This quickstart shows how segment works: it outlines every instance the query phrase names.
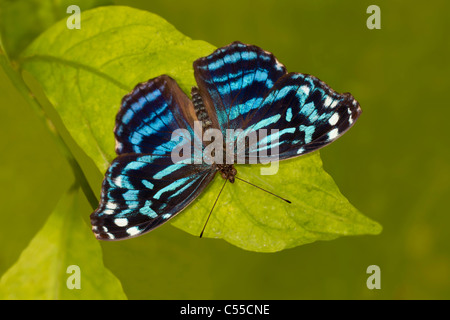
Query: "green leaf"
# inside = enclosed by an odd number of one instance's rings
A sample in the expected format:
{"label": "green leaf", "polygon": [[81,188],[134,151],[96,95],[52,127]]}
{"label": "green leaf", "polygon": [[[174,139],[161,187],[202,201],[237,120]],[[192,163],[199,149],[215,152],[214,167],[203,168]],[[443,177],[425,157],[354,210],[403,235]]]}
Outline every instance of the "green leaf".
{"label": "green leaf", "polygon": [[[185,92],[195,85],[192,67],[193,60],[212,53],[214,47],[202,41],[194,41],[183,35],[163,19],[151,13],[125,7],[106,7],[83,12],[81,33],[68,30],[63,22],[57,24],[42,35],[27,49],[22,58],[23,68],[31,73],[41,83],[46,94],[55,107],[72,136],[103,172],[115,156],[113,130],[115,118],[122,97],[138,83],[162,74],[168,74],[175,78]],[[260,166],[237,166],[238,174],[245,179],[292,201],[290,205],[241,181],[227,185],[207,227],[205,236],[222,238],[244,249],[256,251],[271,252],[319,240],[328,240],[344,235],[377,234],[382,230],[378,224],[363,216],[348,202],[322,167],[319,152],[309,156],[281,162],[279,173],[271,176],[260,176]],[[192,205],[187,208],[174,222],[175,226],[195,235],[199,235],[223,182],[222,178],[217,178]]]}
{"label": "green leaf", "polygon": [[212,51],[214,47],[202,41],[194,41],[178,32],[173,26],[158,16],[148,12],[125,7],[114,6],[95,9],[82,12],[81,17],[82,26],[80,30],[68,30],[65,21],[61,21],[38,38],[25,52],[21,61],[24,69],[34,75],[41,84],[48,98],[60,115],[65,125],[76,141],[101,170],[105,171],[110,161],[115,157],[113,129],[115,122],[115,117],[120,105],[121,98],[138,83],[163,74],[168,74],[178,80],[179,86],[188,91],[194,82],[192,67],[193,60]]}
{"label": "green leaf", "polygon": [[[4,273],[17,259],[20,253],[27,245],[43,224],[61,196],[70,185],[73,178],[70,168],[55,146],[47,128],[31,110],[27,102],[9,80],[4,72],[0,67],[0,115],[0,150],[8,150],[7,155],[0,157],[0,192],[2,199],[2,207],[0,211],[0,220],[8,222],[0,224],[0,240],[2,244],[0,252],[0,275]],[[0,53],[0,66],[2,57]]]}
{"label": "green leaf", "polygon": [[[126,299],[120,283],[109,270],[104,267],[102,260],[102,252],[98,241],[93,237],[90,229],[84,222],[79,213],[86,212],[87,204],[81,192],[77,189],[69,192],[61,199],[54,211],[50,216],[44,226],[32,240],[28,246],[22,253],[18,260],[3,276],[0,280],[0,299]],[[68,283],[75,284],[77,280],[73,277],[77,276],[70,266],[79,266],[79,289],[69,289]]]}
{"label": "green leaf", "polygon": [[[255,187],[238,180],[232,185],[228,183],[220,196],[205,230],[204,236],[221,238],[244,249],[262,252],[272,252],[320,240],[329,240],[346,235],[378,234],[381,230],[380,225],[359,213],[340,192],[331,177],[323,169],[319,151],[299,158],[279,162],[279,172],[273,175],[260,175],[261,165],[235,165],[239,177],[287,199],[293,203],[289,204]],[[222,178],[216,177],[209,189],[200,196],[189,208],[175,220],[174,225],[194,235],[199,235],[214,202],[224,182]]]}
{"label": "green leaf", "polygon": [[99,6],[111,4],[111,0],[77,0],[76,3],[71,0],[48,1],[34,0],[0,0],[0,36],[4,41],[4,45],[10,58],[14,59],[42,32],[62,18],[71,16],[67,12],[67,8],[71,5],[75,4],[79,6],[81,10],[85,10]]}

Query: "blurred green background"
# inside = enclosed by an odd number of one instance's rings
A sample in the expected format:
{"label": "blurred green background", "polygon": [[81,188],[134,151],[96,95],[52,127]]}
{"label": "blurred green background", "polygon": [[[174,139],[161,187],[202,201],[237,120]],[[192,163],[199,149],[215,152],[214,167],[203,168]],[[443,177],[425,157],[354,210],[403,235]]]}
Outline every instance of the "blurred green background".
{"label": "blurred green background", "polygon": [[[450,299],[450,212],[448,204],[450,193],[450,164],[449,131],[450,107],[447,96],[449,90],[450,22],[448,18],[450,2],[433,0],[422,6],[400,1],[258,1],[230,0],[225,2],[164,0],[140,1],[118,0],[114,3],[148,10],[160,15],[189,37],[204,40],[218,47],[236,40],[257,45],[273,53],[291,71],[314,74],[339,92],[350,91],[361,104],[363,114],[353,129],[341,139],[321,151],[326,171],[334,178],[342,193],[365,215],[381,223],[385,229],[380,236],[346,237],[327,242],[319,242],[271,254],[247,252],[220,240],[198,239],[168,224],[145,236],[122,242],[102,243],[105,264],[121,281],[127,296],[132,299],[359,299]],[[4,273],[15,261],[34,235],[42,226],[61,195],[73,181],[71,170],[44,126],[4,74],[0,70],[0,189],[2,226],[0,236],[0,274]],[[368,30],[366,8],[373,3],[381,7],[381,30]],[[366,268],[373,264],[381,267],[381,290],[368,290]],[[91,164],[81,156],[87,171]],[[98,189],[103,177],[98,176]]]}

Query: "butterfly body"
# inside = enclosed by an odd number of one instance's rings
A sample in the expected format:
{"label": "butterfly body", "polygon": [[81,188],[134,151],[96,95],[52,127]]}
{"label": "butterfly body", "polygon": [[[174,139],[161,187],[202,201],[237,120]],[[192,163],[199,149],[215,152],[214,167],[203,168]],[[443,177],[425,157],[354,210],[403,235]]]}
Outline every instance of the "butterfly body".
{"label": "butterfly body", "polygon": [[[208,130],[212,128],[212,123],[207,112],[200,93],[198,87],[193,87],[191,91],[192,100],[196,114],[198,120],[201,122],[203,131]],[[234,178],[237,173],[237,171],[232,164],[223,164],[226,157],[226,150],[224,150],[222,159],[221,164],[214,163],[213,166],[219,171],[222,178],[234,183],[235,179]],[[214,152],[211,156],[215,156]],[[206,142],[205,146],[209,145]]]}
{"label": "butterfly body", "polygon": [[[233,183],[239,177],[235,165],[241,163],[258,163],[269,150],[279,160],[290,159],[322,148],[337,139],[355,123],[361,112],[358,102],[349,93],[339,94],[314,76],[298,73],[288,73],[285,67],[270,53],[255,46],[234,42],[194,62],[194,74],[198,85],[191,90],[191,100],[170,76],[163,75],[140,84],[122,99],[122,105],[116,118],[115,134],[117,158],[112,162],[105,175],[99,207],[91,215],[92,230],[99,240],[117,240],[135,237],[150,231],[173,218],[202,193],[218,172],[223,179]],[[204,138],[209,132],[219,132],[223,138],[222,148],[211,148],[218,141]],[[176,153],[184,160],[174,161],[173,154],[182,140],[183,152]],[[246,139],[253,135],[257,136],[257,140]]]}
{"label": "butterfly body", "polygon": [[235,181],[235,176],[237,175],[237,171],[234,167],[233,165],[227,164],[218,164],[217,167],[221,174],[221,177],[224,179],[230,181],[228,182],[234,183]]}

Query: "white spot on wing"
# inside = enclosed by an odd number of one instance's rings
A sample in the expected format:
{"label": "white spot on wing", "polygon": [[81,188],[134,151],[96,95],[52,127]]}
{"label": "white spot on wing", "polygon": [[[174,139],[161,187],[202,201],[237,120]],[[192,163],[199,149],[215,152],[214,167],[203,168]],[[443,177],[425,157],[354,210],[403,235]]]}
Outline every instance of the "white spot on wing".
{"label": "white spot on wing", "polygon": [[331,116],[333,117],[330,117],[329,121],[328,121],[330,125],[334,126],[338,121],[339,119],[339,114],[337,113],[335,113]]}
{"label": "white spot on wing", "polygon": [[350,125],[352,125],[354,120],[353,120],[352,116],[350,116],[348,121]]}
{"label": "white spot on wing", "polygon": [[123,182],[122,180],[122,176],[118,176],[114,179],[114,183],[117,187],[121,188],[123,187],[122,182]]}
{"label": "white spot on wing", "polygon": [[338,137],[339,132],[337,128],[336,128],[332,130],[328,133],[328,140],[333,140]]}
{"label": "white spot on wing", "polygon": [[123,146],[124,145],[120,142],[116,140],[115,143],[115,150],[121,150]]}
{"label": "white spot on wing", "polygon": [[310,90],[309,86],[305,85],[304,85],[300,87],[300,89],[305,95],[309,95]]}
{"label": "white spot on wing", "polygon": [[334,100],[330,106],[330,108],[335,108],[338,103],[338,100],[335,100],[335,102]]}
{"label": "white spot on wing", "polygon": [[117,203],[113,202],[108,202],[105,207],[105,208],[114,210],[117,209],[118,205]]}
{"label": "white spot on wing", "polygon": [[330,105],[333,101],[333,99],[329,96],[327,96],[324,102],[324,106],[327,107],[331,106]]}
{"label": "white spot on wing", "polygon": [[135,227],[128,228],[127,230],[126,230],[129,235],[132,236],[136,235],[140,233],[139,228],[135,226]]}
{"label": "white spot on wing", "polygon": [[277,70],[282,70],[284,67],[283,63],[282,65],[275,57],[275,66]]}
{"label": "white spot on wing", "polygon": [[124,218],[116,218],[114,221],[115,224],[120,227],[124,227],[124,226],[128,225],[128,219]]}
{"label": "white spot on wing", "polygon": [[103,210],[103,213],[107,215],[111,215],[115,212],[114,211],[113,209],[105,209],[107,210]]}

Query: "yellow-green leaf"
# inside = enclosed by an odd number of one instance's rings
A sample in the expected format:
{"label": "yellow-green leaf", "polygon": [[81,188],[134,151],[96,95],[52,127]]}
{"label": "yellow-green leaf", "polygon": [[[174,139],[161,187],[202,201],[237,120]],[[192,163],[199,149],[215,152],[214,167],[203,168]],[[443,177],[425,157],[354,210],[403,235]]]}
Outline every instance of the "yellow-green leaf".
{"label": "yellow-green leaf", "polygon": [[[323,170],[319,152],[298,158],[280,162],[278,174],[272,175],[260,175],[259,171],[263,165],[244,165],[236,166],[239,177],[287,199],[293,203],[289,204],[265,192],[238,180],[232,185],[228,183],[220,196],[205,230],[205,236],[222,238],[244,249],[263,252],[272,252],[320,240],[329,240],[346,235],[378,234],[382,230],[380,225],[359,213],[340,192],[331,177]],[[214,202],[223,184],[224,179],[217,177],[211,187],[182,214],[175,220],[174,225],[195,235],[199,235]]]}
{"label": "yellow-green leaf", "polygon": [[[138,83],[163,74],[171,75],[187,93],[195,83],[192,66],[193,61],[212,52],[214,47],[204,42],[192,40],[179,32],[165,20],[151,13],[125,7],[105,7],[83,12],[82,33],[67,29],[65,22],[60,22],[39,37],[25,52],[21,61],[24,69],[30,72],[40,83],[71,134],[80,146],[94,161],[103,173],[115,155],[113,130],[115,118],[122,97]],[[359,213],[340,192],[330,176],[323,170],[319,152],[308,156],[281,162],[279,172],[275,175],[260,176],[260,166],[236,166],[240,176],[292,201],[290,205],[240,181],[227,185],[219,200],[205,233],[205,237],[222,238],[242,248],[254,251],[271,252],[320,240],[329,240],[345,235],[377,234],[382,230],[379,225]],[[199,235],[223,182],[218,176],[198,199],[174,220],[174,225],[194,235]]]}
{"label": "yellow-green leaf", "polygon": [[50,216],[44,226],[31,241],[27,248],[23,251],[18,260],[0,279],[0,299],[122,299],[126,299],[119,280],[103,265],[101,248],[97,240],[93,237],[90,229],[80,216],[80,212],[86,212],[88,205],[79,189],[69,191],[60,201],[54,211]]}
{"label": "yellow-green leaf", "polygon": [[15,59],[31,42],[35,38],[42,32],[59,20],[65,17],[68,18],[71,16],[67,12],[67,8],[72,5],[77,5],[81,10],[85,10],[99,6],[112,4],[110,0],[79,0],[75,1],[69,0],[50,1],[32,0],[0,0],[0,36],[4,41],[4,45],[10,58]]}
{"label": "yellow-green leaf", "polygon": [[195,59],[212,51],[214,47],[202,41],[194,41],[179,32],[165,20],[152,13],[126,7],[111,6],[84,11],[81,15],[82,26],[80,30],[72,30],[67,28],[65,19],[45,32],[25,51],[21,60],[24,69],[32,73],[41,84],[47,96],[61,117],[65,125],[73,137],[82,148],[94,161],[103,173],[110,162],[115,156],[113,128],[122,97],[138,83],[163,74],[170,74],[184,90],[189,90],[194,82],[192,63]]}

